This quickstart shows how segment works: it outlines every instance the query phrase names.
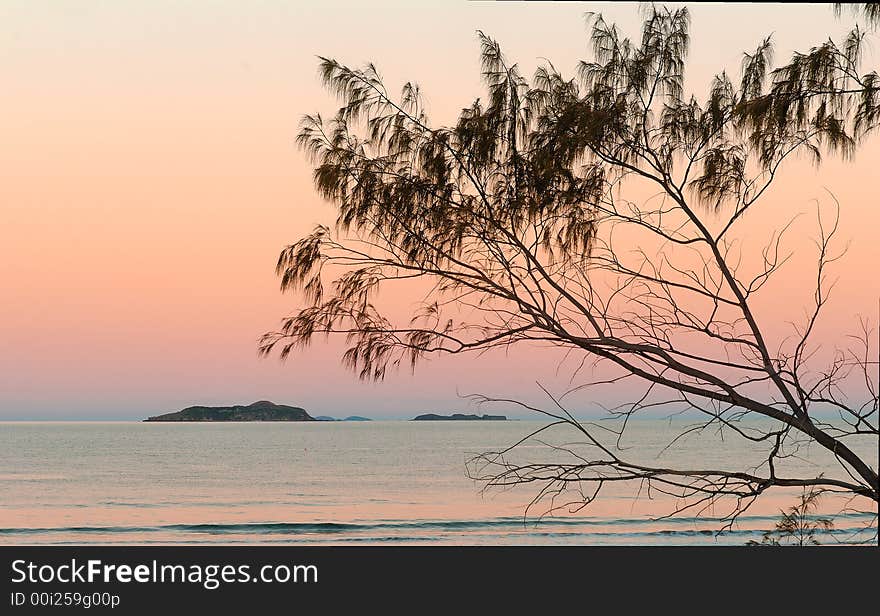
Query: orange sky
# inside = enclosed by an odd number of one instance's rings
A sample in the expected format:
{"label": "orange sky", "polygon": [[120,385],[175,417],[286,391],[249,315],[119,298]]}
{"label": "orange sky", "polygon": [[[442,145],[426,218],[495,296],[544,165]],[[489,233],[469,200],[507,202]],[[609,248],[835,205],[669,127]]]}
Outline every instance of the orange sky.
{"label": "orange sky", "polygon": [[[535,378],[551,378],[552,372],[519,355],[466,362],[445,360],[425,365],[416,376],[396,375],[381,385],[364,385],[338,366],[338,346],[318,344],[282,366],[274,359],[257,359],[255,340],[293,306],[294,298],[280,295],[273,269],[279,250],[319,222],[332,222],[332,209],[313,194],[307,162],[292,143],[301,114],[332,110],[334,101],[322,91],[316,75],[315,54],[332,56],[352,65],[374,60],[393,87],[413,78],[421,84],[434,119],[443,122],[481,93],[475,29],[486,30],[529,75],[542,56],[568,72],[585,53],[583,12],[598,9],[635,32],[638,16],[636,4],[413,2],[163,2],[67,3],[7,0],[0,5],[0,73],[4,87],[0,120],[0,419],[137,418],[198,403],[244,403],[263,398],[304,406],[314,414],[408,417],[420,411],[446,412],[466,408],[457,391],[531,395]],[[872,180],[880,160],[880,145],[875,137],[851,163],[830,162],[818,172],[806,165],[794,165],[772,195],[781,212],[806,211],[827,186],[843,203],[843,237],[852,241],[824,336],[831,341],[859,310],[876,317],[878,243],[868,235],[880,221]],[[852,19],[835,20],[828,5],[726,5],[692,6],[693,39],[688,83],[702,95],[711,75],[723,67],[737,74],[740,54],[774,31],[779,59],[846,30]],[[781,321],[801,315],[795,302],[765,308]],[[776,214],[767,212],[752,223],[760,230]],[[793,298],[804,288],[795,276],[791,281]]]}

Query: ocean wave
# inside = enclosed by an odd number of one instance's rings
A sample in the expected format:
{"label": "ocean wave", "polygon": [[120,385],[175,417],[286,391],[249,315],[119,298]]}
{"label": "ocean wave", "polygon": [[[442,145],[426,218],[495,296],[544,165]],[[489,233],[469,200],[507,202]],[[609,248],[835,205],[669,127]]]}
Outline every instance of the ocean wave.
{"label": "ocean wave", "polygon": [[[501,517],[481,520],[385,520],[342,522],[282,522],[173,524],[126,526],[79,526],[0,528],[0,535],[5,536],[73,534],[78,535],[154,534],[181,535],[247,535],[251,536],[288,535],[344,535],[353,539],[367,535],[374,541],[383,533],[393,533],[394,540],[408,537],[424,538],[449,533],[467,534],[505,531],[538,536],[609,536],[638,538],[654,536],[669,537],[715,536],[726,523],[724,519],[710,518],[680,517],[660,519],[645,518],[546,518],[540,521],[526,520],[520,517]],[[858,532],[875,517],[872,513],[854,513],[835,516],[835,528],[821,531],[822,535],[840,535]],[[777,518],[773,516],[739,516],[736,527],[723,531],[727,535],[759,535],[774,524]]]}

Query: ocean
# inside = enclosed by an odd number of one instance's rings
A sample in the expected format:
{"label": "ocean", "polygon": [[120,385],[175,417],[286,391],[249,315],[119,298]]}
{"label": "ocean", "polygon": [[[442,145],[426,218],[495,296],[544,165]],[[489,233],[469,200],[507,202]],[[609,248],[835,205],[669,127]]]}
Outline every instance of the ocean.
{"label": "ocean", "polygon": [[[542,425],[535,421],[459,422],[372,421],[368,422],[208,423],[71,422],[0,422],[0,544],[271,544],[275,543],[348,544],[561,545],[743,545],[774,526],[781,509],[795,504],[799,491],[784,491],[763,496],[725,532],[720,532],[730,508],[723,504],[666,517],[682,502],[637,485],[607,487],[591,505],[578,511],[575,501],[551,513],[548,501],[530,504],[541,486],[531,484],[491,490],[466,476],[466,463],[477,454],[506,447]],[[685,425],[685,421],[641,420],[630,422],[622,447],[631,458],[703,467],[735,462],[745,468],[760,461],[758,448],[728,434],[696,433],[665,453],[662,446]],[[833,516],[834,528],[816,536],[822,544],[854,543],[875,537],[877,507],[828,497],[819,513]],[[804,446],[781,463],[793,471],[841,473],[824,453]],[[520,460],[541,462],[563,454],[531,440],[516,450]],[[578,439],[572,429],[555,429],[541,435],[555,444],[569,444]],[[878,451],[862,447],[876,469]]]}

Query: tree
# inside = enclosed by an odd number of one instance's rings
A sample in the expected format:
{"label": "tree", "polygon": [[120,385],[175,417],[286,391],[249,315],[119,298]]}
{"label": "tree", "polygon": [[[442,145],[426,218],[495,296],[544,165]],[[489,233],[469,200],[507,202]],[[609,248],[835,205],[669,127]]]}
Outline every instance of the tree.
{"label": "tree", "polygon": [[[550,417],[552,426],[570,426],[582,442],[556,449],[566,460],[516,462],[509,456],[518,446],[476,457],[468,471],[491,486],[540,484],[538,499],[574,492],[574,503],[589,504],[608,483],[635,482],[687,500],[680,510],[733,499],[729,524],[767,490],[788,487],[841,492],[877,509],[878,473],[852,443],[877,443],[878,386],[873,331],[866,320],[852,347],[837,352],[827,366],[818,366],[811,337],[828,298],[827,268],[840,256],[833,247],[838,217],[819,216],[813,305],[795,335],[774,348],[755,303],[787,259],[783,239],[789,226],[775,230],[764,250],[743,260],[737,235],[747,212],[770,205],[770,189],[788,159],[805,152],[818,159],[828,149],[850,155],[876,123],[875,73],[858,76],[862,36],[853,34],[840,49],[831,43],[771,72],[771,40],[744,57],[740,79],[717,74],[702,102],[682,89],[691,25],[687,9],[648,8],[638,43],[598,15],[591,16],[589,36],[594,58],[580,63],[576,78],[567,78],[548,62],[528,82],[504,56],[497,42],[480,32],[482,72],[489,94],[464,108],[454,126],[431,126],[417,85],[408,82],[395,99],[386,88],[375,66],[353,69],[321,57],[322,82],[343,101],[334,117],[305,116],[298,141],[314,162],[314,187],[339,210],[336,231],[323,226],[283,250],[276,265],[283,291],[299,291],[307,303],[261,339],[260,352],[285,357],[318,335],[340,335],[349,343],[342,360],[363,379],[382,380],[387,370],[438,355],[466,355],[511,345],[548,345],[576,360],[571,378],[579,378],[586,361],[609,374],[548,397],[550,408],[481,396],[476,401],[515,403]],[[765,450],[759,468],[659,467],[632,459],[566,408],[566,397],[592,385],[642,386],[635,399],[610,411],[620,420],[614,434],[620,438],[633,415],[657,406],[696,413],[703,419],[695,429],[718,428]],[[412,288],[414,281],[428,289],[412,319],[397,322],[381,310],[376,300],[393,285]],[[832,453],[838,468],[791,476],[778,469],[805,441]]]}
{"label": "tree", "polygon": [[837,16],[842,15],[846,9],[857,16],[864,17],[867,23],[872,26],[880,25],[880,6],[876,3],[834,3],[834,11]]}
{"label": "tree", "polygon": [[[737,118],[751,129],[750,144],[767,163],[774,153],[777,142],[789,138],[790,133],[821,128],[827,146],[849,156],[860,139],[876,128],[880,119],[880,80],[876,71],[862,74],[859,69],[864,47],[865,31],[857,25],[840,45],[830,39],[804,53],[795,53],[789,63],[772,71],[772,83],[767,92],[762,91],[763,80],[770,63],[772,47],[768,37],[753,55],[746,54],[744,60],[748,65],[742,85],[741,100],[736,110]],[[865,17],[869,25],[880,25],[880,11],[877,4],[849,5],[852,12]],[[821,156],[817,144],[808,144],[815,156]],[[845,5],[835,4],[836,13],[841,14]]]}
{"label": "tree", "polygon": [[821,492],[815,488],[804,488],[798,503],[783,511],[773,530],[765,532],[761,542],[749,541],[747,545],[769,545],[778,546],[787,544],[801,546],[821,544],[816,537],[816,531],[830,531],[833,527],[833,522],[830,518],[820,517],[815,514],[818,507]]}

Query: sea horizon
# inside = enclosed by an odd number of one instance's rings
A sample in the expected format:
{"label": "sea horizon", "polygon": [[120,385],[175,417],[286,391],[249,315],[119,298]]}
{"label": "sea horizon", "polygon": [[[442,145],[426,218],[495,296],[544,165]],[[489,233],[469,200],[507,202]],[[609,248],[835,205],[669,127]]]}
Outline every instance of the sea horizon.
{"label": "sea horizon", "polygon": [[[491,489],[467,476],[468,462],[481,453],[504,448],[542,425],[540,421],[457,421],[421,422],[386,419],[368,422],[224,422],[58,421],[0,422],[0,485],[8,496],[0,510],[0,544],[279,544],[626,545],[738,545],[761,540],[784,508],[796,502],[797,491],[782,490],[756,502],[730,525],[728,504],[670,515],[681,502],[641,490],[609,489],[583,510],[573,506],[551,512],[549,501],[528,507],[539,488]],[[870,537],[876,512],[855,512],[830,498],[819,514],[833,514],[834,527],[820,534],[822,544],[860,543]],[[622,446],[628,451],[659,451],[672,430],[679,430],[686,422],[642,419],[629,426]],[[659,455],[683,462],[754,456],[757,452],[738,445],[719,452],[716,438],[691,438],[683,451]],[[539,458],[552,453],[537,442],[520,445],[526,455]],[[797,465],[820,463],[820,452],[808,448]],[[567,440],[572,434],[562,431],[555,438]]]}

